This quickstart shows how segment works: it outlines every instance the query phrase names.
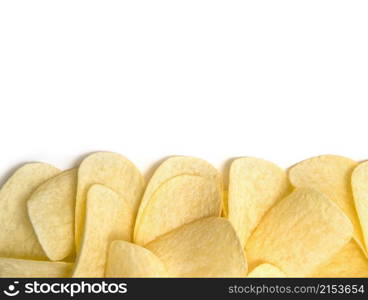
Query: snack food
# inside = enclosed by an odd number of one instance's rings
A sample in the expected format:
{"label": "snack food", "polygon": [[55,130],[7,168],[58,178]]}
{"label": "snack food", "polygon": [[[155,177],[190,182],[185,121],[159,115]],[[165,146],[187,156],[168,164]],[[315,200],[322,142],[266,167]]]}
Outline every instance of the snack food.
{"label": "snack food", "polygon": [[30,163],[22,166],[13,174],[3,186],[0,191],[0,224],[1,228],[0,241],[0,257],[20,258],[29,259],[46,259],[46,256],[34,232],[27,213],[27,201],[36,188],[45,181],[56,175],[60,172],[56,167],[43,163]]}

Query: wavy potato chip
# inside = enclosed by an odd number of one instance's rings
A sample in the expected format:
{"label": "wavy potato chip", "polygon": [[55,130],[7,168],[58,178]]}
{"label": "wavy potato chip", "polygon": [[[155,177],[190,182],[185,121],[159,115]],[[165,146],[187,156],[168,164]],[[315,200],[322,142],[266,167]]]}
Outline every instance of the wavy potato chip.
{"label": "wavy potato chip", "polygon": [[57,261],[65,258],[74,252],[74,242],[75,244],[74,233],[75,203],[77,176],[77,169],[72,169],[63,172],[41,184],[32,194],[27,203],[29,216],[38,239],[43,249],[50,260]]}
{"label": "wavy potato chip", "polygon": [[9,258],[0,258],[0,278],[64,278],[69,277],[72,269],[73,263],[59,262],[40,261],[32,260],[28,260]]}
{"label": "wavy potato chip", "polygon": [[365,249],[368,252],[368,162],[361,163],[354,169],[351,180],[354,199],[356,209],[359,219],[361,226],[364,241]]}
{"label": "wavy potato chip", "polygon": [[356,241],[355,239],[351,239],[342,249],[327,261],[315,270],[309,277],[321,277],[325,278],[332,277],[330,278],[345,277],[349,278],[354,277],[368,277],[368,260],[364,252]]}
{"label": "wavy potato chip", "polygon": [[228,218],[234,227],[238,235],[243,247],[263,216],[275,203],[283,198],[292,190],[286,172],[271,162],[256,158],[250,158],[246,157],[237,159],[232,162],[230,170],[229,179]]}
{"label": "wavy potato chip", "polygon": [[189,175],[182,175],[173,178],[165,182],[152,196],[146,207],[145,212],[141,216],[140,223],[135,226],[135,237],[134,242],[141,245],[145,245],[160,236],[180,226],[205,217],[220,216],[222,203],[221,191],[218,182],[204,177]]}
{"label": "wavy potato chip", "polygon": [[167,159],[159,166],[153,175],[148,184],[144,193],[138,212],[137,217],[136,224],[139,225],[143,216],[147,205],[150,201],[154,193],[164,184],[169,180],[175,177],[182,175],[190,175],[204,177],[211,180],[217,182],[222,192],[222,179],[220,173],[211,165],[207,162],[201,159],[192,157],[180,156],[176,156]]}
{"label": "wavy potato chip", "polygon": [[0,256],[7,257],[33,259],[46,259],[46,256],[40,245],[34,232],[27,213],[27,200],[36,188],[42,183],[60,172],[57,168],[45,163],[29,163],[21,167],[9,178],[0,191],[0,222],[1,226],[0,243]]}
{"label": "wavy potato chip", "polygon": [[265,263],[256,267],[249,273],[247,277],[252,278],[282,278],[287,277],[285,273],[280,270],[280,269],[273,265],[271,264]]}
{"label": "wavy potato chip", "polygon": [[134,219],[130,203],[121,196],[105,186],[99,185],[93,185],[89,190],[87,196],[85,226],[80,250],[73,273],[73,277],[103,277],[105,269],[108,247],[113,240],[123,240],[130,241],[132,233]]}
{"label": "wavy potato chip", "polygon": [[110,246],[106,267],[105,276],[107,277],[120,278],[167,277],[167,272],[163,263],[159,259],[159,258],[150,251],[140,246],[124,241],[113,241]]}
{"label": "wavy potato chip", "polygon": [[149,250],[153,252],[164,264],[170,277],[236,277],[243,276],[247,271],[247,265],[243,250],[235,232],[229,221],[225,219],[216,217],[211,217],[198,220],[185,225],[162,236],[145,246]]}
{"label": "wavy potato chip", "polygon": [[274,206],[264,217],[248,241],[246,247],[246,251],[249,264],[251,267],[264,263],[271,263],[279,268],[289,276],[300,277],[310,273],[314,270],[322,263],[338,252],[351,238],[353,229],[351,223],[344,213],[331,201],[322,194],[311,189],[301,188],[296,190],[287,197]]}
{"label": "wavy potato chip", "polygon": [[80,165],[78,172],[78,181],[76,201],[75,222],[75,234],[77,251],[79,248],[85,216],[85,209],[87,193],[90,187],[94,184],[101,184],[109,188],[124,197],[132,208],[132,214],[136,215],[143,191],[144,185],[144,181],[141,174],[134,164],[119,154],[108,152],[97,152],[99,153],[94,153],[85,158]]}
{"label": "wavy potato chip", "polygon": [[354,203],[351,186],[351,176],[354,169],[357,165],[357,162],[345,157],[333,155],[323,155],[305,160],[292,167],[289,171],[289,177],[292,185],[296,187],[305,187],[312,188],[325,194],[328,198],[336,203],[345,213],[349,218],[353,225],[354,229],[354,236],[359,242],[363,244],[362,234],[357,214]]}

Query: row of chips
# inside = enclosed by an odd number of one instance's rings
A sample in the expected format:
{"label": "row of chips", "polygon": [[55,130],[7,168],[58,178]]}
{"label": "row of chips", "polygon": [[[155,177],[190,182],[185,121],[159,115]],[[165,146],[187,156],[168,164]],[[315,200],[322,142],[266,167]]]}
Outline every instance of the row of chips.
{"label": "row of chips", "polygon": [[326,155],[308,159],[285,171],[270,162],[255,158],[239,158],[232,162],[229,174],[229,185],[225,189],[220,172],[207,162],[198,158],[178,156],[167,159],[159,166],[146,185],[141,174],[134,164],[119,154],[108,152],[97,152],[86,157],[78,167],[63,172],[46,163],[32,163],[22,166],[9,178],[0,191],[0,277],[235,277],[368,277],[368,163],[357,163],[345,157]]}

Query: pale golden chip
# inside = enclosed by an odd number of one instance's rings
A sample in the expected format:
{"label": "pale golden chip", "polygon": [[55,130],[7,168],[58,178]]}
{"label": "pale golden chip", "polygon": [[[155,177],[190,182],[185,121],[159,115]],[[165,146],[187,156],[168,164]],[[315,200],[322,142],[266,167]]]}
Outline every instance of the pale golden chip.
{"label": "pale golden chip", "polygon": [[285,273],[275,266],[271,264],[265,263],[263,263],[256,267],[249,273],[247,277],[252,278],[282,278],[287,277]]}
{"label": "pale golden chip", "polygon": [[143,196],[142,201],[139,208],[137,216],[136,224],[141,224],[141,219],[145,213],[145,209],[147,205],[150,201],[154,193],[164,184],[169,180],[175,177],[182,175],[192,175],[197,176],[204,177],[218,183],[222,192],[222,179],[220,173],[214,167],[204,160],[192,157],[179,156],[169,158],[162,163],[157,169],[150,180],[147,186]]}
{"label": "pale golden chip", "polygon": [[355,205],[361,226],[366,251],[368,251],[368,162],[363,162],[357,166],[353,172],[351,180],[354,199]]}
{"label": "pale golden chip", "polygon": [[0,241],[0,257],[6,257],[36,259],[46,259],[46,256],[40,245],[34,232],[27,213],[27,201],[30,196],[39,185],[50,178],[61,172],[53,166],[43,163],[29,163],[20,168],[9,178],[0,191],[0,222],[1,226]]}
{"label": "pale golden chip", "polygon": [[368,261],[367,257],[364,252],[359,245],[354,239],[351,239],[349,243],[348,243],[337,253],[313,272],[309,277],[330,277],[334,278],[339,277],[368,277]]}
{"label": "pale golden chip", "polygon": [[278,267],[289,276],[301,277],[311,273],[314,270],[322,263],[334,255],[351,239],[353,229],[351,223],[344,213],[331,201],[326,198],[323,194],[311,189],[301,188],[294,191],[294,192],[274,206],[264,217],[248,241],[246,248],[246,252],[249,264],[251,268],[262,263],[270,263]]}
{"label": "pale golden chip", "polygon": [[183,226],[165,235],[146,245],[146,248],[153,252],[164,264],[168,272],[169,276],[176,277],[235,277],[244,276],[247,271],[247,265],[242,247],[233,228],[228,220],[221,218],[212,217],[202,219]]}
{"label": "pale golden chip", "polygon": [[238,235],[243,247],[245,247],[247,241],[253,231],[256,227],[263,216],[275,203],[283,198],[292,190],[286,172],[274,164],[270,162],[261,159],[248,157],[250,158],[240,158],[233,161],[230,168],[229,185],[228,218],[233,225]]}
{"label": "pale golden chip", "polygon": [[71,169],[60,174],[48,180],[39,186],[32,194],[28,201],[28,212],[30,219],[39,241],[43,249],[50,260],[57,261],[65,258],[74,252],[74,245],[75,241],[74,236],[75,200],[77,179],[77,169]]}
{"label": "pale golden chip", "polygon": [[75,217],[75,234],[77,251],[79,248],[85,216],[85,210],[86,198],[88,190],[93,184],[101,184],[106,186],[122,196],[132,208],[132,211],[135,216],[139,205],[143,191],[144,185],[144,181],[141,174],[134,164],[119,154],[108,152],[99,152],[90,155],[84,159],[80,165],[78,172],[78,180]]}
{"label": "pale golden chip", "polygon": [[130,241],[132,233],[134,219],[131,206],[124,198],[107,187],[100,185],[93,185],[89,190],[87,195],[86,212],[86,217],[80,253],[77,257],[75,268],[73,272],[73,277],[103,277],[104,273],[108,248],[110,244],[113,240],[123,240]]}
{"label": "pale golden chip", "polygon": [[292,167],[289,171],[289,177],[292,185],[296,187],[305,187],[312,188],[325,194],[328,198],[336,203],[345,213],[349,218],[353,225],[354,229],[354,236],[359,242],[363,244],[362,234],[352,194],[351,183],[351,176],[354,169],[357,165],[357,162],[345,157],[333,155],[321,155],[323,156],[314,157],[301,162]]}
{"label": "pale golden chip", "polygon": [[0,258],[0,278],[64,278],[69,277],[72,269],[73,264],[64,262],[54,262],[44,261],[28,260],[8,258]]}
{"label": "pale golden chip", "polygon": [[145,245],[160,236],[180,226],[205,217],[220,216],[222,202],[221,192],[218,182],[204,177],[189,175],[182,175],[173,178],[165,182],[152,196],[146,207],[144,212],[141,216],[140,223],[136,224],[134,242],[141,245]]}
{"label": "pale golden chip", "polygon": [[123,241],[113,241],[110,247],[107,261],[105,275],[106,277],[121,278],[131,278],[154,277],[167,277],[167,272],[163,264],[156,255],[155,255],[149,250],[137,245]]}

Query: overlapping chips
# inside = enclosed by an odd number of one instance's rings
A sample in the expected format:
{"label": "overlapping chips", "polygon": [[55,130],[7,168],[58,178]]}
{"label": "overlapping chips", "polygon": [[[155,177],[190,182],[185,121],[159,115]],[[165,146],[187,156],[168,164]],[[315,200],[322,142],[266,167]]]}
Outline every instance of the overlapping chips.
{"label": "overlapping chips", "polygon": [[286,172],[272,163],[256,158],[240,158],[233,161],[230,169],[229,182],[228,207],[228,217],[237,232],[243,248],[251,234],[265,213],[278,201],[283,198],[289,193],[291,189]]}
{"label": "overlapping chips", "polygon": [[79,249],[86,209],[87,194],[90,187],[94,184],[99,184],[104,185],[125,198],[133,210],[133,214],[135,215],[140,203],[141,196],[143,192],[144,185],[144,181],[142,176],[138,169],[128,160],[124,157],[118,154],[109,152],[98,152],[90,155],[83,160],[78,169],[78,180],[75,215],[75,234],[77,250]]}
{"label": "overlapping chips", "polygon": [[146,245],[146,248],[153,252],[166,266],[169,276],[176,277],[240,277],[247,273],[247,263],[241,245],[233,228],[228,220],[221,218],[212,217],[198,220],[182,226],[177,229],[158,238],[154,241]]}
{"label": "overlapping chips", "polygon": [[301,188],[294,191],[294,192],[274,206],[266,215],[262,220],[248,241],[246,247],[247,258],[251,267],[265,262],[270,263],[281,269],[287,276],[302,277],[312,272],[321,264],[338,252],[352,238],[352,226],[350,221],[339,208],[322,194],[311,189]]}
{"label": "overlapping chips", "polygon": [[130,241],[133,227],[133,217],[131,203],[121,196],[110,189],[102,185],[95,184],[91,186],[87,194],[86,212],[86,216],[81,247],[75,266],[73,273],[73,277],[103,277],[106,263],[107,251],[110,244],[113,240],[125,240]]}
{"label": "overlapping chips", "polygon": [[362,233],[355,207],[352,193],[350,177],[357,164],[358,163],[346,157],[331,155],[321,155],[323,156],[314,157],[301,162],[292,167],[289,171],[290,180],[293,186],[298,187],[305,187],[312,188],[326,195],[331,200],[335,202],[344,212],[348,216],[354,227],[354,236],[360,244],[363,242]]}
{"label": "overlapping chips", "polygon": [[222,179],[219,171],[205,161],[197,158],[180,156],[169,158],[158,167],[145,189],[142,175],[131,162],[119,154],[108,152],[98,152],[87,156],[78,167],[62,172],[52,166],[42,163],[27,164],[17,170],[4,185],[0,191],[0,277],[247,277],[251,278],[294,277],[368,277],[367,241],[368,237],[368,162],[358,163],[345,157],[326,155],[312,158],[295,165],[287,172],[270,162],[261,159],[246,157],[234,160],[230,169],[228,191],[224,191]]}
{"label": "overlapping chips", "polygon": [[60,174],[42,183],[33,193],[27,202],[28,206],[28,213],[34,229],[43,249],[50,260],[56,261],[61,260],[74,253],[74,229],[75,207],[75,202],[77,179],[77,169],[71,169]]}
{"label": "overlapping chips", "polygon": [[199,159],[188,157],[174,157],[165,161],[157,170],[151,179],[145,192],[137,217],[134,233],[134,242],[143,246],[156,238],[180,226],[202,218],[213,216],[220,216],[223,198],[223,192],[220,174],[216,169],[206,162]]}
{"label": "overlapping chips", "polygon": [[131,277],[135,278],[146,277],[167,277],[168,275],[165,267],[162,261],[155,255],[147,249],[137,245],[128,242],[116,240],[117,241],[112,242],[110,246],[106,268],[105,275],[107,277],[129,278]]}
{"label": "overlapping chips", "polygon": [[341,250],[326,261],[311,274],[310,273],[310,277],[330,277],[334,278],[341,277],[368,277],[368,261],[367,256],[355,240],[351,239]]}
{"label": "overlapping chips", "polygon": [[0,190],[0,223],[1,227],[0,242],[0,257],[6,257],[30,259],[46,259],[46,256],[34,232],[27,213],[27,201],[36,188],[45,181],[58,174],[61,171],[50,165],[42,163],[31,163],[23,166],[16,171],[8,180]]}

